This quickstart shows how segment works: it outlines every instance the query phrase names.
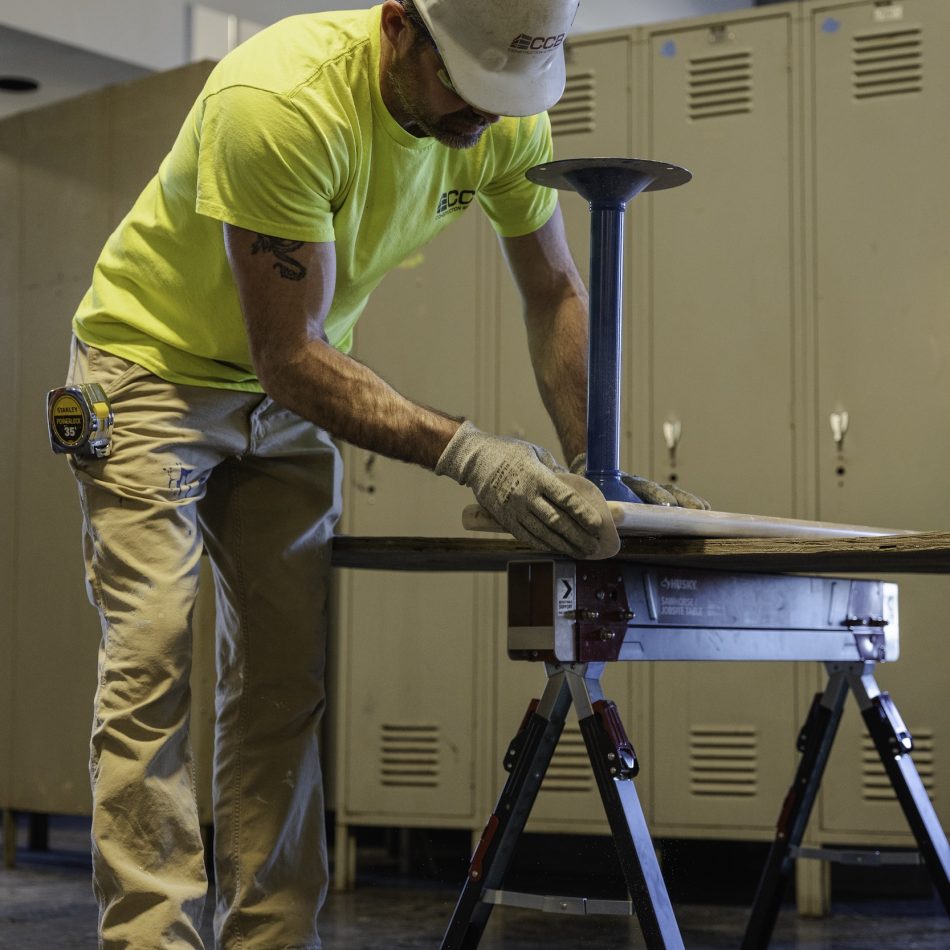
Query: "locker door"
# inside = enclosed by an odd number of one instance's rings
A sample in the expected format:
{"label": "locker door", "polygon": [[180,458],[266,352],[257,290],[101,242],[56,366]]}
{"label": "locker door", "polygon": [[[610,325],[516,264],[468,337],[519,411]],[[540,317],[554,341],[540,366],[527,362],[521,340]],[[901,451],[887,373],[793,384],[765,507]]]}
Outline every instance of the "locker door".
{"label": "locker door", "polygon": [[[11,805],[11,780],[13,765],[14,680],[12,658],[15,654],[15,628],[16,562],[15,539],[17,458],[13,452],[4,452],[0,458],[0,484],[6,486],[0,505],[0,536],[6,539],[0,565],[0,655],[4,658],[0,665],[0,720],[6,725],[0,729],[0,808]],[[9,251],[0,256],[0,400],[8,407],[17,405],[16,356],[19,346],[19,254]],[[22,117],[11,117],[0,123],[0,245],[7,249],[18,248],[20,239],[21,167],[20,153],[23,136]]]}
{"label": "locker door", "polygon": [[[652,343],[652,442],[654,475],[705,495],[718,509],[779,515],[793,514],[792,352],[795,314],[793,306],[793,94],[790,74],[794,25],[789,14],[712,20],[651,32],[649,50],[650,157],[683,165],[695,174],[692,183],[647,197],[650,235],[649,284]],[[782,664],[655,664],[653,670],[656,762],[654,817],[658,827],[696,834],[706,827],[742,832],[771,829],[792,770],[796,729],[795,668]],[[664,440],[664,424],[681,427],[679,442],[670,450]]]}
{"label": "locker door", "polygon": [[[551,113],[555,159],[598,156],[629,156],[633,124],[630,96],[632,37],[616,35],[572,42],[568,52],[568,79],[565,94]],[[560,457],[556,435],[539,397],[530,364],[518,294],[499,253],[496,264],[499,283],[498,432],[540,443]],[[529,829],[560,831],[607,831],[607,824],[576,717],[572,711],[533,811]],[[509,661],[505,646],[505,596],[502,582],[497,643],[497,728],[491,753],[497,793],[506,778],[501,766],[504,751],[522,718],[528,701],[542,692],[545,677],[541,665]],[[571,192],[559,195],[569,242],[581,275],[588,279],[590,218],[586,202]],[[609,667],[604,678],[605,695],[617,703],[635,747],[640,750],[638,739],[647,740],[644,720],[633,720],[630,699],[630,672],[624,664]],[[629,459],[629,434],[622,437],[622,454]]]}
{"label": "locker door", "polygon": [[[480,618],[476,601],[478,578],[469,573],[441,575],[347,570],[342,585],[347,621],[339,647],[345,657],[339,702],[343,760],[340,810],[349,823],[424,824],[427,816],[446,826],[472,815],[475,783],[475,748],[479,729],[476,702],[477,671],[491,612]],[[480,342],[478,257],[476,251],[480,212],[470,209],[415,258],[383,280],[358,324],[354,355],[383,376],[399,391],[417,401],[478,419]],[[461,510],[473,500],[469,490],[417,468],[349,447],[345,490],[347,531],[358,535],[460,536]]]}
{"label": "locker door", "polygon": [[[14,680],[12,803],[13,807],[71,814],[89,813],[90,801],[86,768],[99,635],[98,617],[86,601],[80,545],[80,517],[75,484],[62,457],[51,454],[40,407],[46,389],[60,384],[67,367],[70,317],[89,282],[95,258],[110,229],[108,166],[103,160],[101,143],[109,140],[108,94],[99,93],[23,114],[21,220],[42,225],[20,230],[20,348],[17,368],[19,421],[16,451],[17,473],[15,637],[16,645],[11,658]],[[57,697],[58,715],[51,714],[50,697]]]}
{"label": "locker door", "polygon": [[[811,273],[817,337],[817,428],[819,517],[931,530],[943,529],[950,519],[946,488],[950,457],[947,434],[950,429],[950,269],[947,265],[950,236],[946,180],[950,149],[947,103],[950,99],[950,6],[943,0],[910,0],[897,4],[815,5],[809,23],[814,65],[809,98],[815,128]],[[943,817],[950,816],[950,771],[944,751],[950,748],[950,723],[944,674],[934,658],[944,655],[950,582],[942,578],[900,578],[902,659],[881,669],[880,680],[892,694],[917,741],[916,761]],[[882,791],[883,772],[862,737],[863,725],[852,710],[839,736],[824,787],[823,821],[829,832],[857,831],[874,835],[907,827],[887,788]],[[839,445],[832,436],[831,414],[848,413],[848,429]]]}
{"label": "locker door", "polygon": [[[793,514],[792,475],[792,241],[790,16],[780,15],[767,18],[715,23],[677,32],[658,32],[651,37],[650,156],[687,166],[695,175],[692,183],[647,197],[651,230],[650,290],[653,369],[653,433],[654,473],[663,480],[672,477],[710,499],[717,509],[787,516]],[[681,437],[672,458],[662,435],[665,422],[680,423]]]}

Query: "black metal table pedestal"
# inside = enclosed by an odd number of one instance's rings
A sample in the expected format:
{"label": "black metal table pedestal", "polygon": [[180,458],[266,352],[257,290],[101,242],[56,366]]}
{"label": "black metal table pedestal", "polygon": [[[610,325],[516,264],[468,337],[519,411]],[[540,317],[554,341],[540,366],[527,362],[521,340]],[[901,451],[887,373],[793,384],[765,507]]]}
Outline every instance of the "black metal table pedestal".
{"label": "black metal table pedestal", "polygon": [[688,182],[692,176],[685,169],[670,164],[636,159],[608,158],[594,159],[587,158],[560,161],[537,166],[527,172],[529,180],[551,187],[575,191],[588,201],[591,214],[590,247],[590,325],[588,381],[587,477],[597,485],[608,500],[637,502],[641,500],[621,481],[619,456],[620,430],[624,217],[627,202],[641,192],[672,188]]}

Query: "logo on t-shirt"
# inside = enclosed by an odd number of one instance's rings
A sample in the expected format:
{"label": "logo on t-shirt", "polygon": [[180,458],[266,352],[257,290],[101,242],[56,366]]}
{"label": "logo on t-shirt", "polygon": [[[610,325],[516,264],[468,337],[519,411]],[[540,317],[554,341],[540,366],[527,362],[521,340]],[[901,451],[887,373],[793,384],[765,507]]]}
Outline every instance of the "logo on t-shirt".
{"label": "logo on t-shirt", "polygon": [[476,193],[473,189],[453,190],[442,193],[437,208],[437,216],[441,216],[447,213],[462,211],[471,203]]}

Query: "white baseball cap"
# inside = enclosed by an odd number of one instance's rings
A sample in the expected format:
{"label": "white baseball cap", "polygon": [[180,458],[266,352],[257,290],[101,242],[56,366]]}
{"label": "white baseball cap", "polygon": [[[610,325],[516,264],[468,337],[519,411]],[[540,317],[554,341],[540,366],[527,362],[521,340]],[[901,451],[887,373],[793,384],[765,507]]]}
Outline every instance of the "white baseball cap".
{"label": "white baseball cap", "polygon": [[461,98],[477,109],[497,115],[526,116],[546,111],[560,99],[565,85],[564,42],[573,23],[580,0],[413,0],[444,61],[449,78]]}

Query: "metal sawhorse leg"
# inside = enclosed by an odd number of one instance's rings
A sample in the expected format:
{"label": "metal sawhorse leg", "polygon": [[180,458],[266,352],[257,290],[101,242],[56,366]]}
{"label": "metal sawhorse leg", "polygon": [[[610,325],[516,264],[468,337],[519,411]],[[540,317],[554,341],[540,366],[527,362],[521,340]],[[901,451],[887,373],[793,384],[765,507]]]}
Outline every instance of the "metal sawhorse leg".
{"label": "metal sawhorse leg", "polygon": [[[473,857],[460,898],[441,944],[442,950],[467,950],[477,947],[496,903],[547,909],[567,909],[569,904],[576,913],[636,913],[648,948],[666,950],[684,947],[633,781],[639,766],[614,704],[603,697],[600,682],[604,663],[574,664],[547,663],[548,682],[541,699],[532,702],[517,735],[510,744],[503,764],[510,775]],[[508,864],[523,830],[562,731],[569,706],[574,705],[630,895],[630,902],[564,898],[550,899],[537,895],[507,894],[501,889]]]}
{"label": "metal sawhorse leg", "polygon": [[888,694],[880,690],[874,676],[875,662],[845,664],[829,663],[830,680],[823,694],[817,694],[798,741],[798,747],[802,755],[794,781],[787,795],[777,823],[777,832],[759,884],[748,926],[742,944],[742,950],[756,950],[767,947],[773,931],[783,895],[810,816],[838,727],[849,690],[854,694],[864,719],[935,886],[946,909],[950,914],[950,847],[911,757],[912,739]]}

